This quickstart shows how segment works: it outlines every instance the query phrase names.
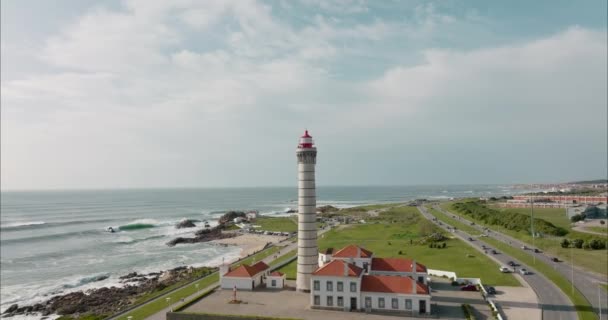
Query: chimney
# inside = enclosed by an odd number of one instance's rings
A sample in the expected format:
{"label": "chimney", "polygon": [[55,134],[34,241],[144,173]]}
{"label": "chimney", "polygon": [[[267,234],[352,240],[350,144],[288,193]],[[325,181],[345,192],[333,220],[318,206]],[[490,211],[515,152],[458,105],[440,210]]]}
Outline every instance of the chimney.
{"label": "chimney", "polygon": [[361,249],[358,245],[357,248],[357,258],[361,258]]}
{"label": "chimney", "polygon": [[344,276],[348,276],[348,264],[345,262],[343,262],[344,270]]}
{"label": "chimney", "polygon": [[412,289],[412,294],[416,294],[417,292],[417,268],[416,261],[414,260],[412,260],[412,272],[413,276]]}

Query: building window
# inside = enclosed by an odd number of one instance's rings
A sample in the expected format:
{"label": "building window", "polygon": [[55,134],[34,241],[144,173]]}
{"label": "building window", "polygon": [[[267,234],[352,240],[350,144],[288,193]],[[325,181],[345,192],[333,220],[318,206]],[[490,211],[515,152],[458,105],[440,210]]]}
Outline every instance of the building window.
{"label": "building window", "polygon": [[276,287],[276,280],[271,280],[271,285],[272,287]]}
{"label": "building window", "polygon": [[379,297],[378,300],[378,307],[381,308],[385,308],[385,301],[383,297]]}
{"label": "building window", "polygon": [[314,305],[320,305],[320,296],[316,295],[314,297]]}
{"label": "building window", "polygon": [[343,298],[344,297],[340,296],[338,297],[337,298],[337,306],[341,306],[340,307],[344,306],[344,303]]}
{"label": "building window", "polygon": [[333,296],[327,296],[327,306],[333,306]]}
{"label": "building window", "polygon": [[419,276],[418,278],[418,282],[420,283],[424,283],[424,277],[423,276]]}
{"label": "building window", "polygon": [[365,307],[367,308],[371,308],[372,306],[372,302],[371,297],[365,297]]}
{"label": "building window", "polygon": [[398,309],[398,299],[396,298],[392,298],[391,300],[392,308],[394,309]]}
{"label": "building window", "polygon": [[327,281],[326,284],[326,291],[330,292],[333,291],[333,282],[331,281]]}
{"label": "building window", "polygon": [[316,280],[314,282],[314,289],[315,291],[319,291],[320,289],[320,281]]}
{"label": "building window", "polygon": [[343,283],[342,281],[338,281],[337,284],[337,291],[339,292],[343,292]]}
{"label": "building window", "polygon": [[350,282],[350,292],[356,292],[357,290],[357,286],[356,282]]}
{"label": "building window", "polygon": [[405,306],[406,310],[411,310],[412,308],[412,300],[410,299],[406,299],[405,302]]}

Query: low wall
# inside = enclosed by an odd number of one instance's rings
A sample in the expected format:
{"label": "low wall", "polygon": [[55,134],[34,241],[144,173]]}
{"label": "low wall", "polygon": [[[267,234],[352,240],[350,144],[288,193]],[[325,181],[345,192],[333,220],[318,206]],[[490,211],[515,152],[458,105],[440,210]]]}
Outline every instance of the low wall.
{"label": "low wall", "polygon": [[446,277],[452,279],[457,279],[457,274],[454,272],[438,270],[431,269],[427,269],[427,273],[432,276],[442,277]]}
{"label": "low wall", "polygon": [[296,319],[282,318],[275,318],[259,316],[233,315],[212,314],[206,313],[197,313],[175,312],[168,312],[166,315],[166,320],[245,320],[249,319],[254,320],[264,320],[269,319],[276,320],[294,320]]}

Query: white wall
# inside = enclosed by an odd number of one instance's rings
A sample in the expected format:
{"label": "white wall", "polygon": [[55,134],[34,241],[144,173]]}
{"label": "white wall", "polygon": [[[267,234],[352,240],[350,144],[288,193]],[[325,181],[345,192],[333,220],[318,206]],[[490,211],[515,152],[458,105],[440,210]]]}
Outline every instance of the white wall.
{"label": "white wall", "polygon": [[[283,288],[284,286],[284,282],[285,278],[283,277],[278,277],[268,276],[266,279],[266,283],[268,288]],[[274,280],[276,281],[276,285],[274,286],[272,286],[272,281]]]}
{"label": "white wall", "polygon": [[235,285],[238,290],[252,290],[252,280],[254,283],[254,287],[258,287],[261,284],[263,271],[252,278],[244,277],[227,277],[225,276],[221,278],[221,289],[233,289]]}
{"label": "white wall", "polygon": [[[336,277],[316,276],[312,276],[310,286],[311,290],[310,297],[310,305],[314,307],[327,307],[327,296],[333,296],[333,308],[350,308],[350,298],[357,298],[357,309],[361,308],[360,288],[361,282],[360,278],[350,277]],[[339,307],[337,304],[337,296],[342,296],[344,300],[344,307]],[[333,291],[329,292],[326,289],[326,284],[329,280],[333,283]],[[337,291],[337,282],[342,281],[344,285],[343,292]],[[350,282],[356,282],[356,292],[350,292]],[[320,305],[314,305],[314,296],[316,295],[320,296]],[[320,283],[320,290],[315,290],[314,283],[317,279]]]}
{"label": "white wall", "polygon": [[[426,295],[416,295],[396,294],[386,293],[366,292],[362,292],[361,296],[362,304],[362,308],[365,308],[365,301],[366,297],[371,297],[372,303],[372,309],[376,310],[395,311],[405,311],[410,312],[419,313],[419,301],[422,300],[426,301],[426,313],[430,313],[430,296]],[[378,298],[383,297],[385,302],[384,308],[380,308],[378,304]],[[392,305],[392,299],[397,297],[398,304],[398,308],[393,310]],[[406,309],[406,299],[412,299],[412,309]]]}

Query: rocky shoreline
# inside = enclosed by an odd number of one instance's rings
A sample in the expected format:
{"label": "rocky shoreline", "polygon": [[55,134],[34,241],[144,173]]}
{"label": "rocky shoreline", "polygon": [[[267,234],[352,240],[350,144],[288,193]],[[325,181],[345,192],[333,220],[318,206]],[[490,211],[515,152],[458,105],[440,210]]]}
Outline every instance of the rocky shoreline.
{"label": "rocky shoreline", "polygon": [[17,315],[39,315],[43,318],[55,314],[77,318],[82,315],[91,314],[101,318],[118,312],[127,308],[146,295],[162,290],[177,283],[187,281],[210,274],[218,269],[206,267],[196,268],[183,266],[162,272],[154,272],[146,274],[130,273],[119,278],[123,287],[104,287],[82,291],[78,291],[52,297],[44,302],[32,305],[20,306],[14,303],[2,313],[2,318],[7,318]]}

